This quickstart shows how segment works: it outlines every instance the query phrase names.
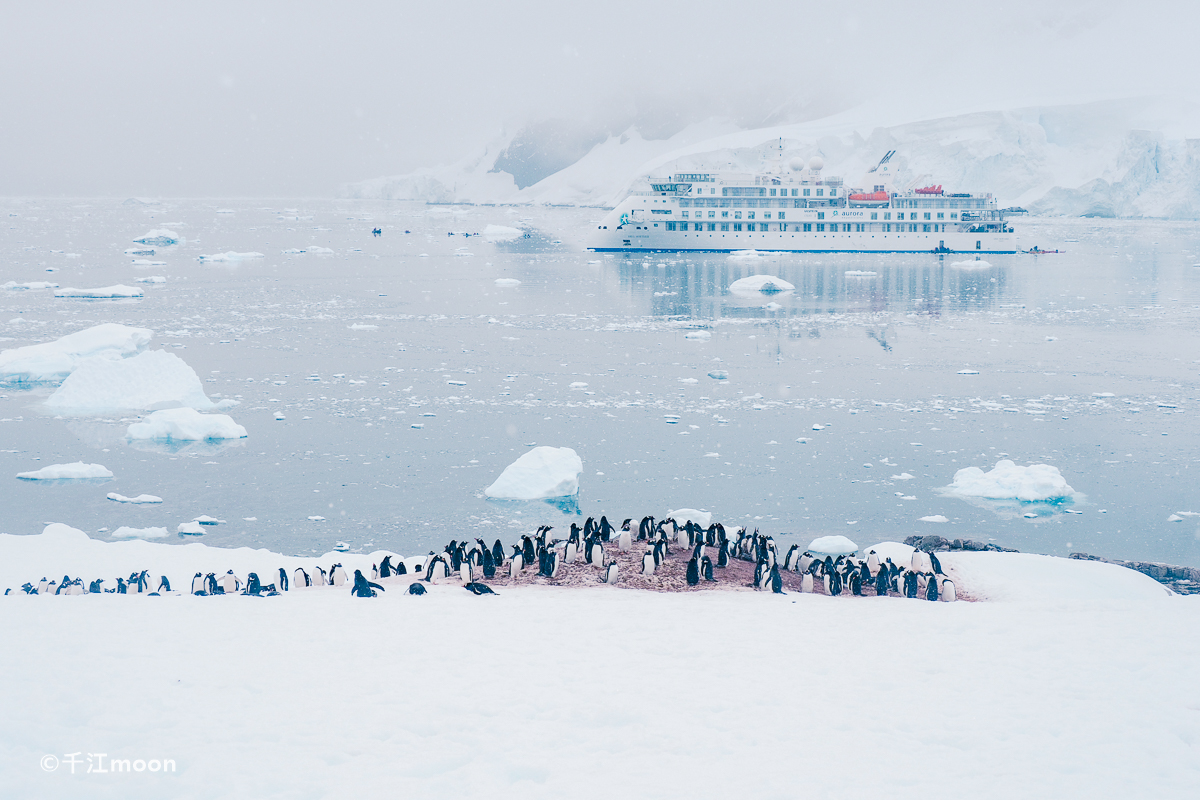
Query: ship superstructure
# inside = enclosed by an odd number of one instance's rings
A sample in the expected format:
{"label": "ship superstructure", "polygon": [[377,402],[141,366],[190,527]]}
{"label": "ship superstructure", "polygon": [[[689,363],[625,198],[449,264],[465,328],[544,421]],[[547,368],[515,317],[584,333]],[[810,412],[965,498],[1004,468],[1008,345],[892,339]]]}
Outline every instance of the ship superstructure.
{"label": "ship superstructure", "polygon": [[767,173],[675,173],[662,180],[651,179],[644,189],[633,191],[597,225],[587,246],[594,251],[723,251],[750,250],[809,252],[932,252],[1013,253],[1017,251],[1015,235],[991,194],[946,193],[939,184],[896,191],[880,169],[894,154],[889,152],[866,178],[880,180],[869,189],[846,189],[841,178],[822,176],[823,161],[815,157],[806,164],[793,158],[789,168]]}

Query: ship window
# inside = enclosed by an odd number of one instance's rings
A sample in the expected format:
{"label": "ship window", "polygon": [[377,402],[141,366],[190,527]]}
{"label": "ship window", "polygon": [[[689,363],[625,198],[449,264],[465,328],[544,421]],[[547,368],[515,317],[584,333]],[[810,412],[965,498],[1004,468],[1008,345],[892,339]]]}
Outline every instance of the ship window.
{"label": "ship window", "polygon": [[777,218],[781,220],[786,218],[785,217],[785,212],[780,211],[777,215]]}
{"label": "ship window", "polygon": [[716,227],[716,223],[708,223],[707,227],[708,231],[715,231]]}
{"label": "ship window", "polygon": [[722,211],[721,213],[721,217],[724,218],[728,218],[730,212],[726,211]]}
{"label": "ship window", "polygon": [[931,213],[929,212],[924,212],[923,218],[926,220],[930,220],[931,218]]}
{"label": "ship window", "polygon": [[804,188],[803,191],[803,196],[807,197],[810,196],[810,191],[812,191],[808,188]]}
{"label": "ship window", "polygon": [[672,231],[676,229],[676,223],[670,222],[666,223],[667,229]]}
{"label": "ship window", "polygon": [[771,188],[769,191],[770,196],[776,196],[777,192],[776,188]]}
{"label": "ship window", "polygon": [[811,232],[812,230],[812,224],[810,223],[805,223],[803,226],[803,231],[806,232]]}
{"label": "ship window", "polygon": [[742,217],[742,212],[738,211],[734,212],[734,218],[737,219],[741,219]]}
{"label": "ship window", "polygon": [[728,231],[729,229],[729,224],[727,223],[722,223],[721,226],[721,230],[724,231]]}
{"label": "ship window", "polygon": [[870,215],[870,219],[873,220],[877,220],[878,218],[878,212],[871,212]]}
{"label": "ship window", "polygon": [[687,219],[689,215],[689,211],[682,211],[681,213],[681,217],[685,219]]}
{"label": "ship window", "polygon": [[817,224],[815,229],[819,232],[823,232],[825,229],[825,225],[823,224]]}
{"label": "ship window", "polygon": [[917,219],[917,212],[911,212],[909,217],[912,221]]}
{"label": "ship window", "polygon": [[930,232],[930,225],[926,224],[925,223],[922,227],[923,232]]}
{"label": "ship window", "polygon": [[795,197],[798,196],[798,189],[793,188],[792,190],[791,188],[791,196]]}
{"label": "ship window", "polygon": [[695,223],[694,226],[694,230],[697,231],[702,231],[703,229],[703,224],[701,223]]}
{"label": "ship window", "polygon": [[820,219],[824,219],[825,217],[825,212],[818,212],[817,216],[819,220]]}
{"label": "ship window", "polygon": [[819,187],[816,191],[816,196],[820,197],[824,195],[824,189],[820,188]]}
{"label": "ship window", "polygon": [[764,214],[764,218],[769,220],[772,216],[771,212],[765,212]]}
{"label": "ship window", "polygon": [[722,188],[722,196],[727,196],[728,194],[728,189],[726,188]]}
{"label": "ship window", "polygon": [[976,250],[981,250],[981,240],[977,240],[976,245]]}
{"label": "ship window", "polygon": [[757,212],[751,211],[747,213],[747,218],[750,219],[754,219],[755,217],[755,213]]}
{"label": "ship window", "polygon": [[710,210],[707,215],[710,219],[711,218],[715,217],[716,212]]}
{"label": "ship window", "polygon": [[944,219],[944,213],[942,212],[938,212],[937,215],[937,219],[942,220],[940,219]]}
{"label": "ship window", "polygon": [[954,220],[958,218],[957,212],[950,212],[950,219]]}
{"label": "ship window", "polygon": [[885,212],[883,218],[885,220],[890,220],[891,216],[890,212]]}
{"label": "ship window", "polygon": [[740,223],[735,223],[734,226],[734,231],[741,231],[742,229],[742,224]]}

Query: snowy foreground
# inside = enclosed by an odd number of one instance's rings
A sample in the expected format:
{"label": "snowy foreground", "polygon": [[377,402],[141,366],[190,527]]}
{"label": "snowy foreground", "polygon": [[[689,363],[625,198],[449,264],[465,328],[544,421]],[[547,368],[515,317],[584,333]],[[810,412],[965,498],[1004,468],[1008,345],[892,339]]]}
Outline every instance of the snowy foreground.
{"label": "snowy foreground", "polygon": [[[973,602],[942,603],[886,598],[724,591],[666,593],[613,588],[501,587],[499,596],[477,597],[450,583],[417,598],[391,584],[377,599],[353,599],[348,587],[309,589],[271,598],[119,595],[32,596],[16,593],[0,598],[0,668],[7,696],[0,731],[0,774],[11,797],[809,797],[1188,797],[1200,772],[1200,598],[1173,596],[1149,578],[1113,565],[1022,554],[943,553],[942,562]],[[335,554],[299,559],[256,550],[91,540],[60,525],[40,536],[0,536],[0,587],[49,576],[113,577],[143,568],[183,589],[194,570],[270,570],[342,561],[351,573],[378,555]],[[117,759],[175,761],[175,773],[86,774],[88,753]],[[47,754],[60,759],[53,773],[40,766]]]}

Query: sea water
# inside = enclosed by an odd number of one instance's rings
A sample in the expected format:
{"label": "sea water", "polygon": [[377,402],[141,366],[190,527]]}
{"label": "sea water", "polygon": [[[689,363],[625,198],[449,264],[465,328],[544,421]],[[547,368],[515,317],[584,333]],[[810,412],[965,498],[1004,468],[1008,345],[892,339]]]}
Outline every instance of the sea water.
{"label": "sea water", "polygon": [[[103,539],[119,526],[175,528],[204,513],[225,521],[205,528],[206,543],[322,554],[342,540],[357,552],[383,548],[413,555],[462,538],[509,541],[545,522],[561,533],[590,514],[617,521],[689,507],[793,541],[840,533],[861,544],[921,534],[968,538],[1050,555],[1084,551],[1109,557],[1200,565],[1200,517],[1180,513],[1200,510],[1200,225],[1189,223],[1016,219],[1021,247],[1064,251],[1045,255],[984,256],[986,266],[969,254],[595,254],[583,249],[601,209],[477,207],[325,200],[0,201],[0,282],[50,281],[74,289],[124,284],[145,288],[142,300],[99,301],[55,298],[52,290],[0,290],[0,347],[19,347],[108,321],[154,329],[153,345],[178,355],[197,371],[210,397],[240,402],[228,412],[250,435],[223,443],[145,443],[124,437],[137,412],[58,418],[41,406],[54,386],[0,386],[0,531],[36,534],[47,521],[65,522]],[[991,468],[1001,459],[1057,466],[1077,495],[1059,503],[968,502],[940,492],[964,466]],[[579,497],[555,503],[493,501],[482,493],[506,466],[534,445],[571,446],[584,460]],[[75,461],[104,464],[116,477],[104,483],[19,482],[15,473]],[[730,295],[731,282],[753,274],[773,274],[796,286],[790,294]],[[134,240],[154,228],[171,228],[186,240],[148,256],[126,255]],[[161,495],[160,505],[130,506],[105,499],[112,492]],[[510,242],[475,236],[491,223],[526,231]],[[209,263],[198,256],[229,252],[262,252],[261,258]],[[333,252],[284,253],[316,246]]]}

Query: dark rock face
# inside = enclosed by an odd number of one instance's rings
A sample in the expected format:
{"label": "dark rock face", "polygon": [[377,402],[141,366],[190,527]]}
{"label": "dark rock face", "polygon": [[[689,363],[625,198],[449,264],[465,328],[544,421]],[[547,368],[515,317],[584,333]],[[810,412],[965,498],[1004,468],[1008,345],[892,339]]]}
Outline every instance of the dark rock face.
{"label": "dark rock face", "polygon": [[1151,562],[1112,560],[1084,553],[1072,553],[1068,556],[1072,559],[1098,561],[1119,565],[1142,573],[1181,594],[1200,594],[1200,569],[1184,566],[1171,565]]}
{"label": "dark rock face", "polygon": [[928,536],[911,536],[903,540],[905,544],[926,552],[949,551],[984,551],[1007,552],[1020,552],[1015,549],[1003,547],[995,544],[959,539],[949,540],[943,537],[935,535]]}

